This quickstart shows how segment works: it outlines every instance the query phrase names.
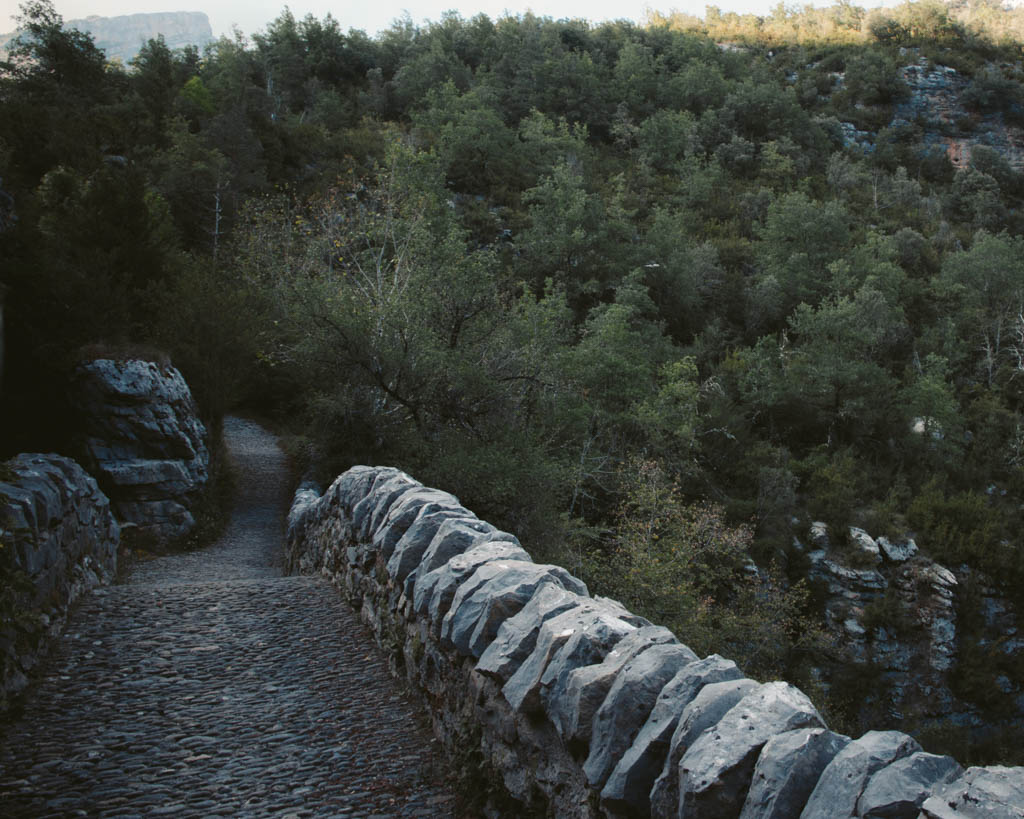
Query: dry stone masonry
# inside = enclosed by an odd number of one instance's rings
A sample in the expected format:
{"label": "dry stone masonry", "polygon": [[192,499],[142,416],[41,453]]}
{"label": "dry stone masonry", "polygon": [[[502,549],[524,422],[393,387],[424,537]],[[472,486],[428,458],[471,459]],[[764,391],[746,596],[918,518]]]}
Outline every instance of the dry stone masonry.
{"label": "dry stone masonry", "polygon": [[72,460],[53,454],[22,454],[0,466],[0,578],[3,594],[0,604],[0,671],[0,710],[6,708],[11,697],[21,692],[28,684],[28,675],[40,660],[52,638],[60,634],[70,606],[88,589],[111,580],[116,570],[119,531],[106,496],[100,490],[95,480]]}
{"label": "dry stone masonry", "polygon": [[[236,502],[229,525],[219,540],[207,548],[137,562],[122,583],[95,590],[77,604],[64,634],[17,709],[0,722],[0,816],[13,819],[45,817],[172,817],[187,819],[218,817],[391,817],[395,819],[447,819],[458,815],[443,756],[418,705],[405,696],[389,672],[387,661],[357,617],[323,578],[281,575],[282,526],[288,505],[288,461],[269,433],[244,419],[226,418],[225,442],[237,468]],[[51,503],[47,516],[61,511]]]}
{"label": "dry stone masonry", "polygon": [[[390,654],[392,666],[425,695],[437,734],[453,754],[480,767],[483,781],[491,787],[490,813],[503,815],[705,817],[805,817],[1024,817],[1024,768],[963,768],[953,759],[924,752],[912,737],[895,731],[871,731],[855,741],[830,731],[807,696],[789,683],[746,680],[735,664],[716,655],[700,659],[672,634],[627,611],[617,601],[591,596],[583,583],[558,566],[535,564],[516,538],[477,518],[449,494],[425,487],[394,468],[357,466],[342,474],[323,494],[309,484],[297,491],[289,518],[286,561],[289,571],[324,574],[340,589]],[[856,582],[878,583],[870,569]],[[892,544],[868,544],[889,554]]]}
{"label": "dry stone masonry", "polygon": [[195,525],[191,506],[208,481],[209,459],[206,430],[199,417],[190,391],[179,370],[150,361],[100,359],[80,364],[73,378],[73,392],[84,430],[84,462],[111,499],[117,519],[136,528],[141,535],[161,543],[186,535]]}

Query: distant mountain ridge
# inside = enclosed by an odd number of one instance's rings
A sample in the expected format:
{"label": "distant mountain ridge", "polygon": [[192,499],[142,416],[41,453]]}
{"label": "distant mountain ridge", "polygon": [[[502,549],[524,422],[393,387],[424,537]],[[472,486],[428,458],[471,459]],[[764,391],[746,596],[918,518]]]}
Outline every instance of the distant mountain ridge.
{"label": "distant mountain ridge", "polygon": [[[65,21],[65,28],[76,28],[92,35],[98,47],[104,50],[108,59],[119,59],[125,62],[133,58],[147,41],[161,34],[171,50],[194,44],[201,48],[214,39],[211,24],[205,12],[172,11],[173,12],[141,13],[112,17],[90,16],[84,19]],[[0,51],[6,50],[7,44],[17,33],[0,36]]]}

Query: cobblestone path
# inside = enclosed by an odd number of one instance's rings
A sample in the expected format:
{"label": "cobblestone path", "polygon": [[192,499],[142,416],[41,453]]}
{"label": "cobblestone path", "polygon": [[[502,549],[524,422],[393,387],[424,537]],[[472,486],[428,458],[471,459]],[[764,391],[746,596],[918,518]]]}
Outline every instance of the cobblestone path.
{"label": "cobblestone path", "polygon": [[444,782],[440,751],[420,710],[401,695],[373,639],[331,586],[321,579],[282,576],[278,563],[287,478],[284,460],[271,435],[252,422],[230,418],[224,432],[236,463],[238,498],[228,530],[216,544],[201,552],[159,558],[136,567],[125,584],[98,590],[79,606],[48,669],[16,720],[0,729],[0,816],[352,816],[451,817],[455,800]]}

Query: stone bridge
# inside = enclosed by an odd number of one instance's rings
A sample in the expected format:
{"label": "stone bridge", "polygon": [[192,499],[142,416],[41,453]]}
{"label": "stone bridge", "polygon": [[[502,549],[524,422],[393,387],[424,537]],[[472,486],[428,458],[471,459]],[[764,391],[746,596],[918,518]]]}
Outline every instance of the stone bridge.
{"label": "stone bridge", "polygon": [[[388,467],[354,467],[324,491],[305,485],[294,495],[282,550],[287,470],[271,436],[253,423],[229,418],[225,431],[239,474],[238,499],[227,533],[207,551],[160,558],[135,566],[125,583],[96,590],[80,604],[37,684],[0,735],[0,816],[657,816],[827,819],[831,817],[1024,817],[1024,768],[962,768],[954,759],[927,753],[906,733],[874,730],[855,740],[830,731],[807,696],[788,683],[747,680],[733,662],[716,655],[700,659],[673,634],[598,596],[561,567],[535,564],[516,538],[480,520],[453,497]],[[444,759],[454,759],[465,781],[457,798]],[[410,700],[388,672],[396,672],[409,685]]]}
{"label": "stone bridge", "polygon": [[0,733],[0,817],[384,816],[430,817],[455,815],[455,801],[422,709],[410,701],[389,671],[387,659],[355,615],[323,578],[285,576],[282,570],[282,538],[289,476],[286,461],[271,435],[251,422],[228,418],[224,431],[237,468],[237,500],[227,532],[208,550],[158,558],[135,566],[124,583],[100,588],[83,598],[33,690]]}

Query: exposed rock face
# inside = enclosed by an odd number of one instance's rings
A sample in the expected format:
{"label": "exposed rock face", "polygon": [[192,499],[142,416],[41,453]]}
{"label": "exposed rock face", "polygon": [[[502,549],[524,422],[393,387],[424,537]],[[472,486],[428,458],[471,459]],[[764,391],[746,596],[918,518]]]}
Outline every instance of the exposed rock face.
{"label": "exposed rock face", "polygon": [[66,27],[73,27],[92,34],[98,47],[104,50],[108,59],[120,59],[125,63],[134,57],[145,43],[159,35],[163,36],[168,47],[172,50],[194,45],[201,49],[214,39],[209,19],[204,12],[179,12],[142,13],[112,17],[91,16],[84,19],[67,21]]}
{"label": "exposed rock face", "polygon": [[[214,40],[212,29],[207,15],[203,12],[180,12],[141,13],[111,17],[92,15],[85,19],[65,20],[65,29],[74,28],[92,35],[97,46],[104,51],[108,60],[118,59],[126,63],[136,56],[143,45],[162,34],[168,47],[173,51],[192,44],[200,49]],[[0,34],[0,60],[5,57],[11,41],[18,35],[14,33]]]}
{"label": "exposed rock face", "polygon": [[[1024,130],[1007,124],[1000,113],[979,117],[971,114],[961,102],[969,80],[949,66],[930,66],[926,58],[920,58],[917,62],[901,68],[901,75],[911,90],[910,97],[897,107],[893,124],[913,122],[920,119],[928,124],[924,133],[925,142],[945,151],[953,165],[959,168],[969,165],[971,150],[975,145],[986,145],[999,151],[1014,169],[1024,168]],[[971,121],[970,133],[958,135],[950,132],[959,130],[960,121]]]}
{"label": "exposed rock face", "polygon": [[[922,753],[914,741],[904,734],[872,732],[854,743],[827,730],[806,695],[787,683],[744,680],[735,664],[716,655],[701,660],[669,632],[633,614],[613,600],[590,597],[584,584],[558,567],[535,564],[518,542],[472,515],[452,495],[409,484],[410,479],[393,469],[356,467],[338,478],[321,496],[309,485],[299,488],[289,517],[287,566],[323,574],[339,585],[390,654],[393,667],[426,696],[436,732],[451,752],[473,755],[495,797],[485,814],[587,817],[797,817],[868,816],[907,815],[953,785],[960,768],[953,760]],[[977,794],[999,809],[1024,775],[1024,769],[986,769],[949,796],[962,801]],[[836,582],[854,580],[878,591],[875,569],[863,576],[836,563]],[[929,582],[942,586],[949,577],[932,571]]]}
{"label": "exposed rock face", "polygon": [[[1014,658],[1024,652],[1024,639],[1018,633],[1018,616],[1012,603],[1001,596],[984,577],[964,566],[951,570],[926,557],[911,538],[895,543],[882,536],[875,541],[877,553],[870,548],[871,535],[861,529],[850,529],[856,565],[871,564],[867,569],[845,565],[852,553],[832,548],[825,524],[811,523],[807,538],[819,548],[807,554],[811,562],[810,577],[824,588],[826,624],[836,639],[836,673],[841,673],[848,662],[870,663],[883,672],[885,685],[879,687],[867,705],[876,715],[882,714],[886,727],[898,727],[907,714],[926,719],[952,719],[961,724],[981,725],[986,722],[974,706],[955,697],[952,688],[961,637],[958,628],[958,607],[967,595],[982,624],[981,643]],[[1024,689],[1021,682],[1006,677],[1001,684],[1012,714],[1016,698],[1017,719],[1024,718]]]}
{"label": "exposed rock face", "polygon": [[110,498],[119,521],[135,526],[140,533],[161,543],[186,535],[196,525],[190,507],[208,481],[209,458],[206,429],[199,419],[189,388],[177,369],[135,359],[120,361],[100,359],[79,365],[73,377],[73,394],[84,432],[85,463]]}
{"label": "exposed rock face", "polygon": [[[966,168],[969,164],[973,147],[982,145],[996,149],[1016,171],[1024,168],[1024,129],[1006,122],[1001,112],[979,115],[967,109],[962,101],[970,81],[950,66],[930,65],[928,59],[922,57],[900,69],[900,75],[910,90],[908,98],[897,106],[890,127],[910,127],[918,123],[923,125],[922,141],[928,149],[946,155],[955,168]],[[845,144],[857,146],[868,152],[873,151],[875,134],[857,130],[853,123],[841,123]]]}
{"label": "exposed rock face", "polygon": [[0,612],[4,619],[0,659],[0,711],[27,683],[26,674],[34,667],[50,639],[58,634],[63,626],[69,606],[87,589],[111,580],[115,572],[120,533],[106,496],[101,492],[95,480],[72,460],[56,455],[22,454],[3,464],[0,485],[0,560],[0,579],[9,594],[6,603],[14,608]]}

